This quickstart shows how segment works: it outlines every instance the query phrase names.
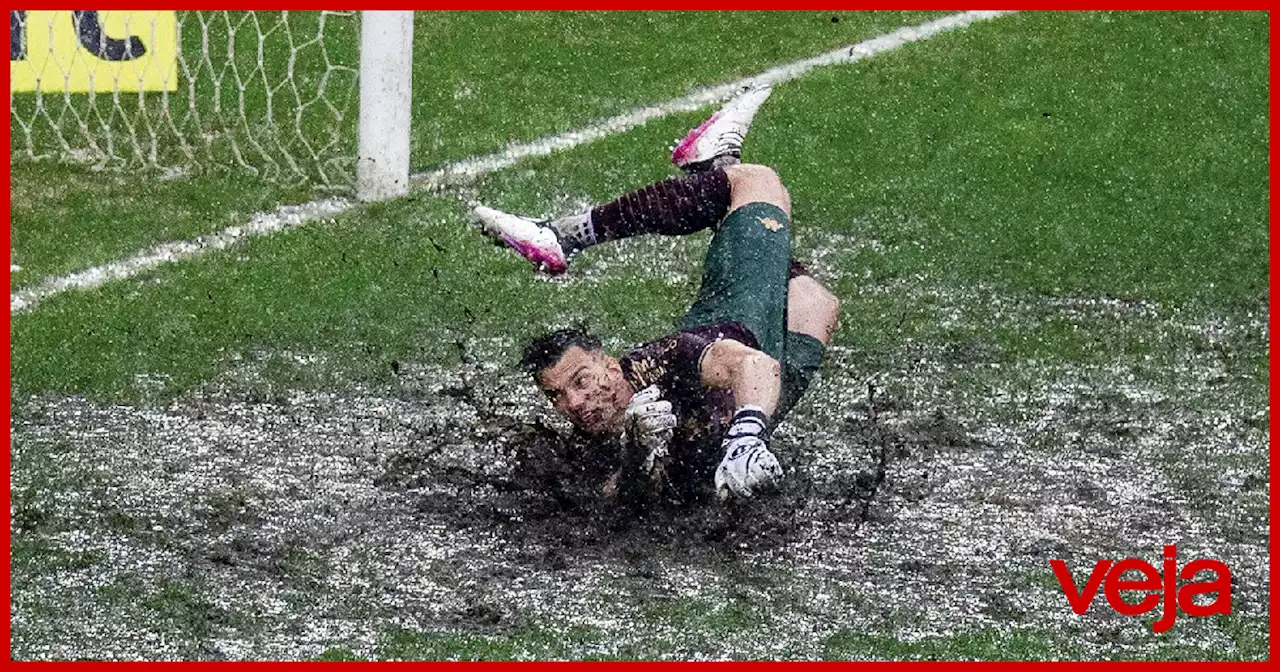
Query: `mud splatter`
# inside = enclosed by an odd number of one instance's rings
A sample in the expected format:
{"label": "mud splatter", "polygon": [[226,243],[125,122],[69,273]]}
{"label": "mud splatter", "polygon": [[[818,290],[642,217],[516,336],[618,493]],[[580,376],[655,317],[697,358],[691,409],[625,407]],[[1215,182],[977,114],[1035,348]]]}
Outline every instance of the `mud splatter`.
{"label": "mud splatter", "polygon": [[[1048,568],[1049,558],[1082,568],[1101,558],[1158,557],[1164,543],[1177,543],[1182,558],[1219,557],[1233,568],[1236,615],[1265,619],[1268,584],[1267,409],[1262,385],[1225,375],[1220,353],[1209,347],[1180,350],[1178,366],[1156,369],[1125,360],[1097,366],[1010,360],[997,349],[933,347],[895,365],[867,362],[864,353],[833,347],[825,374],[775,438],[789,474],[780,493],[745,505],[605,507],[559,463],[567,427],[538,404],[528,384],[495,364],[513,344],[496,340],[473,343],[481,354],[453,371],[402,361],[394,388],[253,393],[258,362],[241,362],[223,380],[164,408],[106,406],[75,398],[33,398],[16,404],[12,430],[13,654],[16,658],[309,658],[335,646],[374,657],[386,632],[398,628],[498,636],[529,627],[591,627],[599,639],[567,650],[570,657],[634,651],[685,658],[817,657],[833,632],[865,632],[907,642],[965,632],[1034,629],[1061,633],[1061,655],[1132,658],[1160,645],[1144,623],[1097,606],[1082,618],[1071,613]],[[1228,340],[1266,325],[1220,319],[1212,330],[1173,323],[1158,307],[1082,302],[1034,306],[938,292],[940,314],[964,306],[1000,306],[1017,320],[1063,308],[1094,318],[1163,321],[1162,329]],[[747,644],[654,622],[663,605],[747,605],[761,615]],[[1211,620],[1182,618],[1174,631],[1176,644],[1221,650],[1233,644]],[[324,366],[324,359],[282,352],[300,366]]]}

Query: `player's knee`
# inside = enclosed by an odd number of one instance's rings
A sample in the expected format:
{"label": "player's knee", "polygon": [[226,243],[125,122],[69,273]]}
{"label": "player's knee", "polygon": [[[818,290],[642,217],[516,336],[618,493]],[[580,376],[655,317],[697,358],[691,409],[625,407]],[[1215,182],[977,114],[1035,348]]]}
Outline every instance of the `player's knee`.
{"label": "player's knee", "polygon": [[770,167],[758,164],[739,164],[725,167],[731,186],[733,203],[731,210],[740,205],[752,202],[767,202],[777,206],[790,216],[791,202],[788,191],[775,170]]}
{"label": "player's knee", "polygon": [[812,336],[825,344],[829,342],[832,335],[838,328],[841,304],[837,297],[810,276],[800,276],[793,279],[789,287],[788,312],[788,330]]}
{"label": "player's knee", "polygon": [[749,182],[752,188],[762,191],[776,192],[785,196],[789,203],[789,194],[779,175],[774,168],[759,164],[741,164],[735,167],[742,170],[744,181]]}
{"label": "player's knee", "polygon": [[724,167],[732,183],[743,182],[763,183],[772,182],[781,183],[780,178],[772,167],[761,164],[741,163]]}

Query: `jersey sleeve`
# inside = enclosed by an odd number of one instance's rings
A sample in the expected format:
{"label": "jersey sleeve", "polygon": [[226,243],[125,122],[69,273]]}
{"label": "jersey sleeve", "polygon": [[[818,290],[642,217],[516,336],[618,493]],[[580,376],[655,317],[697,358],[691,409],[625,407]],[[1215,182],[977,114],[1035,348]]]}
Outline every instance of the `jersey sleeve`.
{"label": "jersey sleeve", "polygon": [[624,375],[636,392],[655,384],[667,392],[695,394],[701,387],[701,360],[708,347],[717,341],[725,338],[739,341],[751,347],[756,347],[755,340],[748,330],[734,322],[671,333],[645,343],[625,354],[620,361]]}

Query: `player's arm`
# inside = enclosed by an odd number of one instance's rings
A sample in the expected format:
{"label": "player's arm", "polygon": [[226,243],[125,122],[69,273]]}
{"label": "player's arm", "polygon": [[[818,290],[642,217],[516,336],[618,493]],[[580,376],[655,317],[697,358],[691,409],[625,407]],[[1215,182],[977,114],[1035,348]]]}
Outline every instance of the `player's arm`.
{"label": "player's arm", "polygon": [[715,472],[715,486],[720,499],[725,500],[731,492],[740,497],[751,497],[758,489],[772,485],[781,477],[782,471],[777,459],[769,450],[764,437],[768,418],[776,409],[781,389],[781,367],[778,361],[767,354],[736,341],[726,339],[713,343],[704,353],[699,367],[704,385],[711,387],[729,387],[733,389],[737,409],[722,444],[726,454]]}
{"label": "player's arm", "polygon": [[761,408],[766,416],[771,415],[776,408],[781,390],[781,366],[777,360],[765,353],[734,340],[722,339],[711,344],[703,354],[699,367],[703,385],[714,388],[733,388],[736,406],[755,406]]}

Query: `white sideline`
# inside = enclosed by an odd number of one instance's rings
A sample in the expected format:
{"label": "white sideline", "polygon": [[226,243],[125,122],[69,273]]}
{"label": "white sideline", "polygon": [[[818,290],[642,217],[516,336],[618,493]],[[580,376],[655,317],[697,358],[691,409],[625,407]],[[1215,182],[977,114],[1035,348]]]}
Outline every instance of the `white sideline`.
{"label": "white sideline", "polygon": [[[729,98],[745,86],[775,84],[796,78],[817,67],[855,62],[980,21],[992,19],[1007,13],[1003,11],[971,11],[948,16],[916,26],[903,27],[881,36],[817,56],[776,67],[746,79],[696,91],[686,96],[656,105],[637,109],[576,130],[523,143],[513,143],[501,152],[459,160],[432,171],[411,176],[411,185],[420,189],[461,183],[510,166],[527,157],[540,156],[586,144],[639,126],[650,120],[677,113],[692,111]],[[283,206],[272,211],[254,215],[248,225],[231,227],[193,240],[164,243],[124,259],[63,276],[47,278],[35,286],[11,292],[11,315],[32,309],[42,300],[69,290],[95,288],[110,280],[128,278],[163,264],[191,258],[209,251],[224,249],[247,237],[265,235],[319,218],[336,215],[355,206],[355,201],[332,198],[298,205]]]}
{"label": "white sideline", "polygon": [[786,64],[738,81],[696,91],[686,96],[657,105],[641,108],[604,120],[577,130],[524,143],[513,144],[501,152],[457,161],[435,170],[411,176],[411,184],[418,187],[435,187],[460,183],[510,166],[527,157],[547,155],[555,151],[568,149],[626,131],[654,119],[677,113],[693,111],[730,98],[744,87],[755,85],[772,85],[794,79],[817,67],[852,63],[893,50],[912,42],[925,40],[938,34],[1011,13],[1007,11],[970,11],[945,17],[919,25],[900,28],[884,35],[814,57]]}

